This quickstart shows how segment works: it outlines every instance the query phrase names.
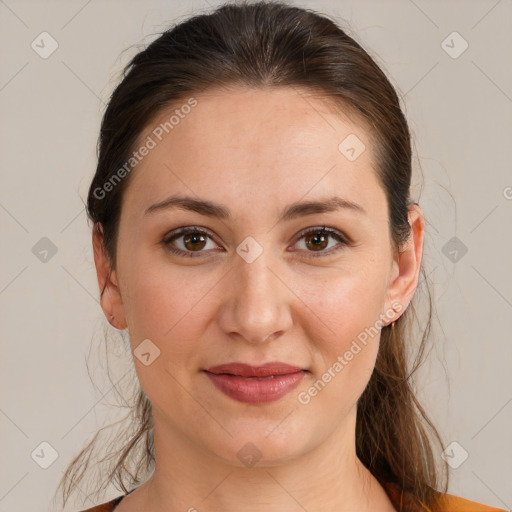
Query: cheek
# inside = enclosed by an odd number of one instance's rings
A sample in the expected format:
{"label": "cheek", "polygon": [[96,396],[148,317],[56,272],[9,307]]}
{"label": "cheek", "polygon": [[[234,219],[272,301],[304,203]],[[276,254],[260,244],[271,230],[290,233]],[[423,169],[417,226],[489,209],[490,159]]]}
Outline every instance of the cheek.
{"label": "cheek", "polygon": [[136,277],[132,274],[127,312],[127,320],[130,327],[131,350],[135,351],[142,341],[148,339],[152,341],[160,351],[158,357],[147,367],[133,356],[137,374],[142,387],[154,406],[164,411],[175,410],[188,411],[195,415],[194,402],[185,391],[192,388],[191,384],[197,371],[198,341],[204,338],[205,306],[205,294],[213,285],[206,274],[204,278],[191,279],[188,272],[172,272],[168,265],[138,265],[139,273]]}
{"label": "cheek", "polygon": [[354,269],[354,271],[324,282],[322,288],[309,286],[303,290],[304,302],[315,312],[307,326],[307,337],[315,347],[316,356],[313,368],[314,378],[320,380],[316,386],[323,396],[322,400],[331,403],[338,410],[345,410],[356,402],[366,385],[373,371],[379,347],[380,337],[380,325],[378,321],[380,317],[385,293],[385,282],[378,274]]}
{"label": "cheek", "polygon": [[[304,302],[314,313],[317,320],[317,326],[329,341],[330,346],[335,347],[338,351],[343,350],[347,342],[360,333],[376,324],[384,304],[386,288],[384,276],[376,270],[376,266],[372,269],[363,263],[358,267],[344,269],[339,272],[332,272],[329,279],[303,279],[304,286],[301,292]],[[310,336],[312,340],[319,337],[312,332]]]}
{"label": "cheek", "polygon": [[124,270],[124,274],[128,277],[126,287],[129,291],[127,299],[123,298],[127,320],[131,328],[140,332],[146,337],[150,332],[158,338],[163,338],[178,326],[181,318],[186,319],[187,313],[193,314],[194,305],[200,299],[201,287],[204,296],[206,289],[206,283],[200,284],[197,278],[189,278],[192,272],[173,270],[172,265],[162,257],[157,258],[148,256],[133,254],[131,260]]}
{"label": "cheek", "polygon": [[190,367],[194,366],[193,356],[197,348],[197,342],[204,337],[205,324],[210,314],[204,309],[211,306],[210,294],[214,292],[216,283],[220,287],[219,276],[198,267],[192,267],[172,270],[169,263],[161,263],[154,260],[150,263],[133,265],[130,275],[129,294],[125,303],[125,309],[133,350],[143,339],[151,339],[161,351],[160,357],[166,368],[175,373],[175,369],[181,373],[187,370],[190,362]]}

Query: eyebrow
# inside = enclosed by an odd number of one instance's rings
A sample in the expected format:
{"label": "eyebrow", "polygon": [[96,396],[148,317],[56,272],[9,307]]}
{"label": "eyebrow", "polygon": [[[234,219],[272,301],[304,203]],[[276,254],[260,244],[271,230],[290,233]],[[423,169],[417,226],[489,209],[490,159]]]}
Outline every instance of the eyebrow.
{"label": "eyebrow", "polygon": [[[297,202],[290,204],[283,210],[278,219],[278,222],[288,221],[303,216],[337,211],[343,209],[353,211],[359,214],[366,214],[364,208],[359,204],[339,196],[334,196],[327,198],[313,201]],[[160,211],[173,208],[177,208],[198,213],[204,216],[226,220],[231,218],[230,210],[224,205],[207,200],[187,196],[177,195],[173,195],[162,201],[154,204],[146,210],[144,216]]]}

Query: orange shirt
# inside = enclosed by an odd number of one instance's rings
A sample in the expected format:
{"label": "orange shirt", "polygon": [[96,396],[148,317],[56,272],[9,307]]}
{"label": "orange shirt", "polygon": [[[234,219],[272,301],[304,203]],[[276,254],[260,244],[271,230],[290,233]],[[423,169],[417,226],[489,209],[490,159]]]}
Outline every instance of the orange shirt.
{"label": "orange shirt", "polygon": [[401,492],[399,487],[396,484],[387,482],[381,482],[392,502],[398,511],[409,512],[507,512],[505,509],[497,508],[485,505],[456,496],[449,494],[439,493],[443,496],[438,508],[432,509],[424,505],[413,507],[408,504],[407,493]]}
{"label": "orange shirt", "polygon": [[[408,504],[407,493],[403,493],[396,484],[381,482],[390,499],[398,511],[407,512],[507,512],[506,510],[485,505],[452,495],[448,494],[443,494],[442,503],[441,507],[435,510],[430,509],[424,505],[411,508]],[[101,505],[82,511],[83,512],[113,512],[116,507],[124,496],[122,496]]]}

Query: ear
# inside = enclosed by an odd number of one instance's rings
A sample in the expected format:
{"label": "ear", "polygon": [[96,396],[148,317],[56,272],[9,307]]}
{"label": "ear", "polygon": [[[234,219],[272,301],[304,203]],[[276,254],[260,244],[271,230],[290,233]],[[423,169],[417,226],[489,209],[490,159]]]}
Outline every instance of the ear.
{"label": "ear", "polygon": [[390,285],[388,289],[386,304],[387,311],[394,309],[396,313],[395,317],[390,320],[390,322],[396,321],[406,309],[413,297],[419,281],[423,251],[424,234],[425,222],[423,213],[418,204],[414,203],[409,206],[408,215],[409,224],[411,228],[410,236],[405,245],[398,254],[394,257],[390,281]]}
{"label": "ear", "polygon": [[[116,328],[122,330],[126,328],[126,324],[122,300],[118,284],[116,272],[112,268],[111,262],[105,251],[103,236],[100,223],[96,223],[93,228],[92,237],[94,257],[100,294],[100,304],[108,322]],[[115,316],[112,321],[111,316]]]}

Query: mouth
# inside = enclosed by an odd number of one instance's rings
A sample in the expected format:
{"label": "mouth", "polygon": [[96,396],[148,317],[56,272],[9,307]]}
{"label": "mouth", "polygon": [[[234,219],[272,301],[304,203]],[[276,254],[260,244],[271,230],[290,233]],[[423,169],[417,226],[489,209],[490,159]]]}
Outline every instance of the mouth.
{"label": "mouth", "polygon": [[306,374],[307,370],[281,362],[273,362],[258,367],[242,363],[230,363],[209,368],[204,371],[216,388],[231,398],[241,402],[258,404],[270,402],[278,400],[296,388]]}

